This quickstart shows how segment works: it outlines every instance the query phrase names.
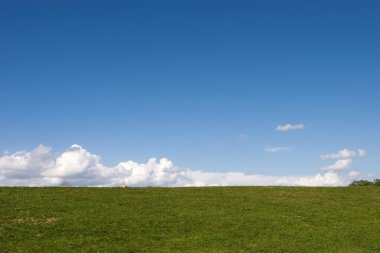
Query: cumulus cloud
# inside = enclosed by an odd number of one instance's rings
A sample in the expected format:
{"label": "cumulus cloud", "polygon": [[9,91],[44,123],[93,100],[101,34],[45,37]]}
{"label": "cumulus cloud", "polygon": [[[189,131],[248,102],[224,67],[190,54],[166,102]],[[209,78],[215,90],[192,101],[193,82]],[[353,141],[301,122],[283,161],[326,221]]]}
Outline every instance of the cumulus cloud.
{"label": "cumulus cloud", "polygon": [[291,150],[291,147],[266,147],[264,150],[264,151],[272,153],[285,152],[287,152]]}
{"label": "cumulus cloud", "polygon": [[34,177],[38,177],[40,172],[49,168],[53,165],[53,156],[51,153],[51,149],[42,145],[40,145],[30,152],[22,151],[16,152],[13,154],[6,153],[0,156],[0,175],[7,178],[21,178],[28,177],[26,178]]}
{"label": "cumulus cloud", "polygon": [[149,159],[147,163],[139,163],[132,161],[122,162],[113,167],[108,167],[102,164],[99,156],[92,154],[82,147],[78,145],[72,145],[70,148],[59,154],[53,154],[50,148],[41,145],[31,151],[22,151],[11,154],[7,153],[0,156],[0,185],[5,186],[51,186],[58,185],[64,180],[74,186],[161,186],[168,187],[234,185],[283,185],[306,186],[340,186],[345,185],[349,182],[347,178],[343,178],[334,172],[319,173],[313,176],[273,176],[249,174],[238,172],[206,172],[177,167],[174,163],[166,158],[158,160],[154,158]]}
{"label": "cumulus cloud", "polygon": [[342,160],[337,160],[334,164],[327,166],[321,168],[324,170],[341,170],[349,168],[352,164],[352,159],[340,159]]}
{"label": "cumulus cloud", "polygon": [[358,151],[353,151],[348,149],[345,149],[341,150],[336,153],[325,154],[321,156],[321,159],[351,159],[355,157],[363,157],[366,155],[366,151],[362,149],[356,150]]}
{"label": "cumulus cloud", "polygon": [[276,131],[282,132],[286,132],[291,131],[304,129],[304,124],[294,124],[296,125],[290,124],[284,124],[286,125],[281,125],[277,126]]}
{"label": "cumulus cloud", "polygon": [[56,158],[53,166],[47,170],[40,173],[44,176],[49,177],[68,177],[72,175],[80,174],[84,173],[87,168],[95,168],[100,166],[100,159],[98,156],[90,154],[90,153],[78,145],[72,145],[69,149]]}

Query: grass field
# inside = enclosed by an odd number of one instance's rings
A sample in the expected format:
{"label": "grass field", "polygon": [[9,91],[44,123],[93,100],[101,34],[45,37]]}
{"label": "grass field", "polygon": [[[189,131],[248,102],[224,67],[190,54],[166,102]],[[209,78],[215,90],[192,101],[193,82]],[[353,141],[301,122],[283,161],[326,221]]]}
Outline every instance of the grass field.
{"label": "grass field", "polygon": [[18,188],[0,188],[0,252],[380,252],[380,187],[312,188],[278,187],[217,187],[213,188]]}

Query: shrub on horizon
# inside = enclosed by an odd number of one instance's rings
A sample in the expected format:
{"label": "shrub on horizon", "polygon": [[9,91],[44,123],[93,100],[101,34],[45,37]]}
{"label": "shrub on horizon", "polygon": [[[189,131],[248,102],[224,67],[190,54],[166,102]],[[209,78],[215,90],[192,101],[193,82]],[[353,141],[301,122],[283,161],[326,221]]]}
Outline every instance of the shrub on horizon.
{"label": "shrub on horizon", "polygon": [[376,179],[372,181],[364,180],[355,180],[350,183],[349,186],[354,186],[352,187],[361,186],[380,186],[380,179]]}

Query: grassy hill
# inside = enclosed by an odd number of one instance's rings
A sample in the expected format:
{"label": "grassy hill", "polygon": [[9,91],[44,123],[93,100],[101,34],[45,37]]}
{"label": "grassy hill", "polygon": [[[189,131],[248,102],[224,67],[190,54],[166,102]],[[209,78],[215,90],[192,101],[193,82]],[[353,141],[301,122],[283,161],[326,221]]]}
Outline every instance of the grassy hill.
{"label": "grassy hill", "polygon": [[0,252],[380,252],[380,187],[310,188],[282,187],[216,187],[214,188],[20,188],[0,188]]}

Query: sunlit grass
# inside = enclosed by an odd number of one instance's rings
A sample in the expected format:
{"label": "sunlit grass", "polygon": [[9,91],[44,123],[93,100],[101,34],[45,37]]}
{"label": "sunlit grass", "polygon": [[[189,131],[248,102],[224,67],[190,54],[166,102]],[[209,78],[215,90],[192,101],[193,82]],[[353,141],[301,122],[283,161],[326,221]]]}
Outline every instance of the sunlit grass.
{"label": "sunlit grass", "polygon": [[308,188],[284,187],[216,187],[214,188],[0,188],[0,252],[380,252],[380,187]]}

